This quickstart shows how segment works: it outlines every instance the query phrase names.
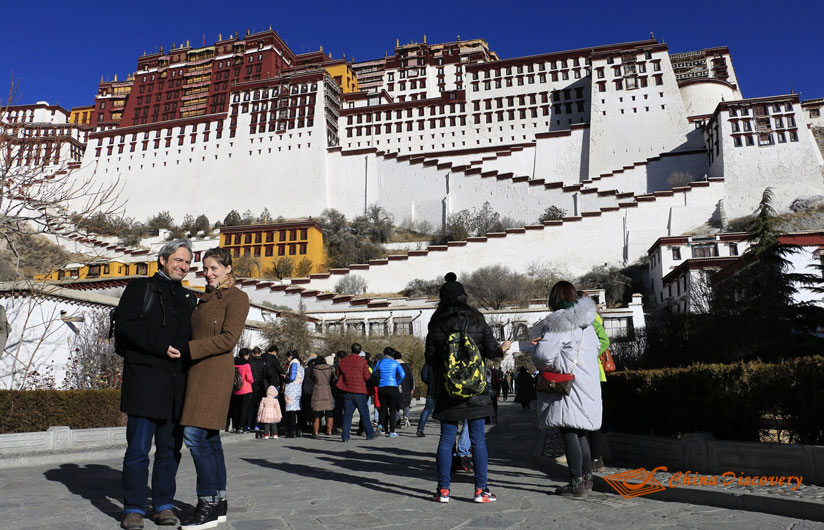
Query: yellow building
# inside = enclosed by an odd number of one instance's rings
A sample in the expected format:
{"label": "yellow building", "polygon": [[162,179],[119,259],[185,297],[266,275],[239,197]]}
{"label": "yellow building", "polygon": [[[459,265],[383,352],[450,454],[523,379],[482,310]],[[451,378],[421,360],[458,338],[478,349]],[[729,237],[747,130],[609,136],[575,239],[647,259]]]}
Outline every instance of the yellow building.
{"label": "yellow building", "polygon": [[90,279],[107,279],[132,276],[152,276],[158,271],[158,265],[156,260],[126,263],[116,260],[108,261],[98,260],[87,264],[70,264],[58,269],[54,269],[49,273],[35,276],[35,280],[42,281],[83,280]]}
{"label": "yellow building", "polygon": [[343,59],[334,61],[330,61],[325,64],[325,68],[329,74],[341,88],[344,94],[357,92],[360,91],[357,78],[349,63]]}
{"label": "yellow building", "polygon": [[[315,221],[296,221],[261,225],[227,226],[221,228],[220,247],[230,249],[237,270],[240,257],[249,257],[253,259],[252,266],[245,270],[238,270],[238,275],[245,275],[249,277],[280,276],[272,273],[277,262],[283,258],[292,262],[292,276],[307,275],[325,270],[326,258],[321,227]],[[312,262],[309,268],[307,261]]]}
{"label": "yellow building", "polygon": [[94,105],[88,105],[90,106],[73,107],[70,112],[69,121],[70,124],[87,125],[91,125],[92,121],[92,116],[94,112]]}

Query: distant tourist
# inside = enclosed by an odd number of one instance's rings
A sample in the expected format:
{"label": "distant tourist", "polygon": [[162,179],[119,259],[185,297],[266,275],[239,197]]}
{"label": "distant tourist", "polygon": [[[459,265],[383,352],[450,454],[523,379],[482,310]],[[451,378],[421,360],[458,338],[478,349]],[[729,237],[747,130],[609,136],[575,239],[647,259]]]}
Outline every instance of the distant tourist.
{"label": "distant tourist", "polygon": [[373,380],[377,379],[378,399],[380,407],[380,417],[379,422],[382,426],[384,432],[390,437],[397,437],[396,428],[396,416],[400,403],[400,396],[399,387],[405,376],[405,372],[393,357],[395,350],[388,346],[384,351],[384,357],[376,363],[373,369]]}
{"label": "distant tourist", "polygon": [[188,240],[175,240],[163,246],[158,253],[159,271],[151,278],[132,280],[122,294],[115,315],[115,338],[118,352],[124,356],[120,410],[128,415],[126,433],[127,448],[124,457],[122,473],[122,486],[125,516],[120,525],[126,530],[139,530],[143,528],[149,475],[149,452],[154,438],[155,450],[152,480],[153,521],[160,525],[175,525],[180,524],[172,509],[176,484],[175,479],[181,454],[182,438],[178,423],[183,407],[186,377],[180,351],[191,338],[190,319],[197,298],[182,286],[181,282],[189,270],[193,251]]}
{"label": "distant tourist", "polygon": [[[480,312],[468,305],[466,292],[454,273],[448,273],[439,293],[440,301],[429,323],[425,351],[425,361],[434,369],[436,381],[444,381],[446,377],[454,374],[453,365],[449,363],[456,346],[467,344],[459,339],[468,337],[474,344],[474,348],[460,346],[462,355],[472,350],[478,355],[471,356],[472,374],[477,381],[473,387],[483,391],[469,397],[447,390],[446,384],[437,384],[435,391],[435,404],[434,417],[440,421],[441,433],[436,457],[438,482],[434,500],[443,503],[449,502],[450,498],[452,455],[459,423],[468,420],[469,434],[472,446],[475,488],[474,501],[480,503],[492,502],[497,499],[487,488],[487,472],[488,458],[485,437],[485,419],[493,415],[493,409],[489,394],[486,390],[483,358],[500,358],[510,346],[509,340],[499,347],[492,330]],[[454,340],[450,348],[450,336]]]}
{"label": "distant tourist", "polygon": [[266,395],[261,401],[259,406],[257,420],[261,424],[263,433],[262,439],[278,439],[277,425],[282,419],[282,414],[278,399],[278,389],[274,386],[270,385],[267,389]]}
{"label": "distant tourist", "polygon": [[[232,275],[232,259],[229,250],[213,247],[205,252],[203,258],[204,275],[208,283],[206,292],[191,316],[192,340],[183,346],[181,353],[189,362],[187,387],[181,422],[185,444],[191,452],[197,475],[197,505],[191,519],[181,526],[181,530],[197,530],[214,527],[216,523],[225,521],[227,516],[227,478],[220,433],[220,429],[224,426],[234,382],[234,365],[232,353],[243,331],[249,310],[249,302],[247,294],[235,287]],[[245,367],[251,371],[247,363]]]}
{"label": "distant tourist", "polygon": [[314,417],[312,424],[313,438],[317,438],[322,420],[326,419],[325,434],[332,435],[333,421],[332,412],[334,408],[334,402],[332,394],[332,386],[333,370],[324,357],[319,355],[316,358],[311,374],[311,378],[314,384],[310,405],[310,409]]}
{"label": "distant tourist", "polygon": [[404,372],[404,377],[400,385],[400,401],[398,411],[398,424],[404,427],[408,427],[411,425],[409,417],[412,398],[412,394],[415,388],[415,382],[413,373],[411,367],[403,360],[401,352],[393,349],[393,357],[400,365]]}
{"label": "distant tourist", "polygon": [[286,360],[288,366],[284,380],[286,384],[284,390],[286,407],[285,408],[288,424],[287,438],[293,438],[302,436],[302,431],[298,425],[298,413],[301,408],[300,404],[304,377],[304,368],[301,363],[301,359],[297,350],[290,350],[286,355]]}
{"label": "distant tourist", "polygon": [[234,362],[234,368],[240,375],[241,387],[233,391],[231,399],[232,421],[235,433],[242,433],[249,432],[251,423],[250,413],[253,396],[252,384],[254,380],[249,359],[251,352],[248,348],[241,348]]}
{"label": "distant tourist", "polygon": [[347,355],[342,351],[337,353],[343,356],[338,365],[338,378],[336,384],[337,388],[342,392],[343,404],[343,413],[341,437],[343,442],[348,442],[351,434],[351,426],[354,410],[358,410],[368,440],[375,439],[375,434],[370,419],[367,401],[367,384],[371,376],[366,359],[360,356],[362,349],[361,344],[355,343],[351,345],[351,353]]}
{"label": "distant tourist", "polygon": [[598,358],[600,346],[599,339],[592,325],[596,314],[595,304],[591,298],[586,297],[579,300],[572,284],[564,280],[552,286],[547,304],[554,311],[544,321],[543,328],[533,356],[533,363],[540,372],[537,377],[543,377],[543,372],[574,375],[569,395],[557,392],[538,392],[538,421],[541,431],[556,426],[562,435],[570,475],[569,484],[557,489],[556,493],[562,495],[586,496],[593,486],[591,453],[586,432],[599,429],[602,421],[602,408]]}
{"label": "distant tourist", "polygon": [[427,385],[427,389],[424,408],[421,413],[418,424],[416,434],[419,437],[425,437],[424,428],[435,406],[434,395],[435,386],[434,371],[430,365],[425,362],[420,372],[421,381]]}
{"label": "distant tourist", "polygon": [[515,380],[515,401],[521,404],[523,410],[529,410],[531,401],[535,398],[535,393],[534,386],[535,380],[525,367],[521,366]]}

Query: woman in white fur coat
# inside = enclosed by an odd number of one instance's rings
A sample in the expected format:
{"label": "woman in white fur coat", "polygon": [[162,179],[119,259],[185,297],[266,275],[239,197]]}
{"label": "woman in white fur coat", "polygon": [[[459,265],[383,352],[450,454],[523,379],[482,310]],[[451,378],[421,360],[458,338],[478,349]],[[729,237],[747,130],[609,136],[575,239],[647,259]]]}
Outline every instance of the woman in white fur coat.
{"label": "woman in white fur coat", "polygon": [[579,300],[574,285],[562,280],[552,287],[547,303],[553,311],[544,321],[542,332],[533,354],[533,363],[538,370],[556,372],[575,375],[569,397],[556,393],[538,393],[537,398],[540,430],[552,427],[558,427],[563,438],[570,475],[570,484],[556,490],[556,494],[585,496],[592,487],[592,460],[586,432],[599,429],[602,421],[602,404],[599,377],[598,355],[600,346],[598,337],[592,325],[596,315],[595,302],[587,296]]}

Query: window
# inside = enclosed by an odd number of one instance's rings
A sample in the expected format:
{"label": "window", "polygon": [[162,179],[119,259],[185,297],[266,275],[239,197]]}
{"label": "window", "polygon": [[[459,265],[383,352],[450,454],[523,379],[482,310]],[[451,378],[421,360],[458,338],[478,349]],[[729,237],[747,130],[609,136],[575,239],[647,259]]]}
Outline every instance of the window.
{"label": "window", "polygon": [[821,116],[821,114],[820,109],[812,109],[809,114],[811,118],[817,118]]}
{"label": "window", "polygon": [[740,130],[738,122],[734,120],[734,121],[729,122],[731,123],[731,128],[732,132],[739,132]]}
{"label": "window", "polygon": [[733,139],[734,147],[741,147],[742,145],[742,141],[740,136],[734,136]]}
{"label": "window", "polygon": [[739,255],[738,251],[738,247],[736,243],[730,243],[729,246],[729,255],[732,256],[737,256]]}
{"label": "window", "polygon": [[299,246],[299,254],[304,255],[307,253],[307,244],[305,243],[300,243]]}
{"label": "window", "polygon": [[793,142],[798,142],[798,136],[796,131],[790,131],[789,135],[790,137],[790,141]]}
{"label": "window", "polygon": [[670,250],[672,250],[672,259],[675,260],[681,260],[681,251],[680,247],[674,247]]}
{"label": "window", "polygon": [[286,245],[278,245],[278,256],[284,256],[286,248],[285,250]]}
{"label": "window", "polygon": [[717,247],[714,243],[712,244],[694,245],[692,248],[692,256],[695,258],[717,257]]}
{"label": "window", "polygon": [[745,135],[744,138],[745,138],[745,142],[747,146],[752,146],[754,145],[754,141],[752,135]]}
{"label": "window", "polygon": [[294,255],[296,254],[297,246],[296,244],[289,244],[289,255]]}
{"label": "window", "polygon": [[407,320],[398,320],[396,319],[393,323],[393,334],[398,335],[413,335],[413,324],[411,319]]}
{"label": "window", "polygon": [[603,321],[604,328],[611,340],[622,339],[630,339],[633,335],[633,330],[632,319],[629,317],[623,317],[621,318],[608,318]]}

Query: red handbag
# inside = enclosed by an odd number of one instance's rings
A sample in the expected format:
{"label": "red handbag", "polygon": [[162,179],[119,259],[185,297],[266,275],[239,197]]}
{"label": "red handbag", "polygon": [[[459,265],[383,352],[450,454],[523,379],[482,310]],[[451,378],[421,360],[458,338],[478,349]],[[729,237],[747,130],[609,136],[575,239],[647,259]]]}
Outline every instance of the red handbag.
{"label": "red handbag", "polygon": [[536,385],[536,391],[547,393],[558,393],[569,396],[574,379],[574,375],[546,371],[540,373]]}
{"label": "red handbag", "polygon": [[[570,395],[572,385],[575,379],[572,373],[568,374],[548,371],[542,371],[539,376],[536,382],[536,392],[555,393],[567,396]],[[575,360],[571,371],[574,371],[578,361],[581,345],[583,341],[583,329],[581,339],[579,342]]]}

